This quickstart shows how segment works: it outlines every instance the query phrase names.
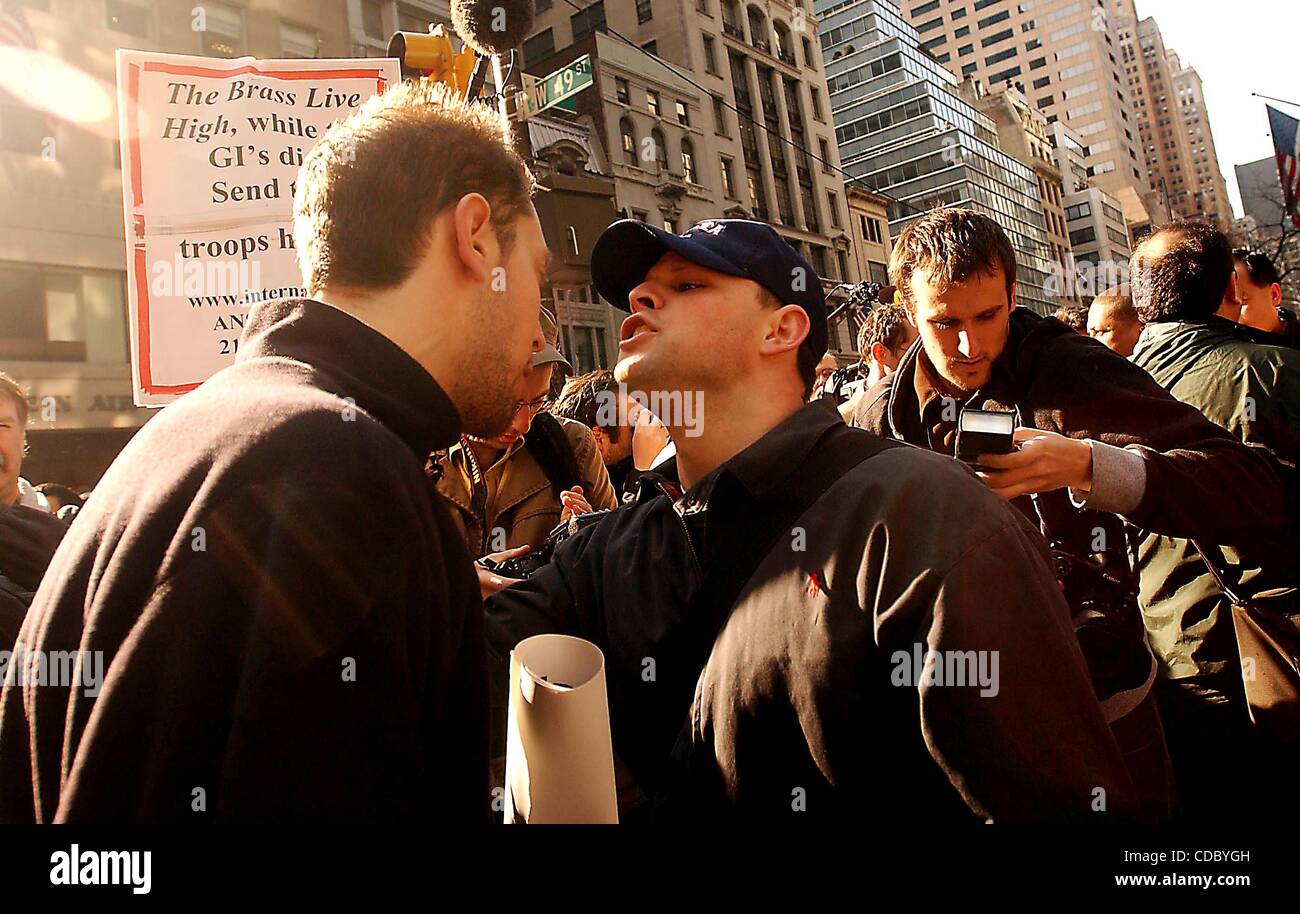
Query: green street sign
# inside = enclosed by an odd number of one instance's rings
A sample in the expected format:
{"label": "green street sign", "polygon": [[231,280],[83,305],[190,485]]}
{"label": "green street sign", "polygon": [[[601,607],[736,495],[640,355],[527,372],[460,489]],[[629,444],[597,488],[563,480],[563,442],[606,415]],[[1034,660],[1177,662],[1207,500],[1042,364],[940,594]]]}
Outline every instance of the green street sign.
{"label": "green street sign", "polygon": [[[531,116],[566,101],[579,92],[593,84],[590,56],[585,54],[567,66],[541,79],[522,73],[524,92],[522,98],[522,109],[525,117]],[[570,105],[564,105],[565,110],[577,110]]]}

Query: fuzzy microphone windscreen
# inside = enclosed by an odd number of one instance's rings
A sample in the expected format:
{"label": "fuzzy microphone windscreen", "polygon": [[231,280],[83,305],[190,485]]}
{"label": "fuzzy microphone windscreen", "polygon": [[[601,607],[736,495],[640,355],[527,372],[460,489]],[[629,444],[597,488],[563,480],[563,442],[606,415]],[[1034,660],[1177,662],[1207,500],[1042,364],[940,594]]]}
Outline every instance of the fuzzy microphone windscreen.
{"label": "fuzzy microphone windscreen", "polygon": [[534,19],[533,0],[451,0],[451,16],[454,30],[469,47],[481,55],[504,54],[520,46],[531,29]]}

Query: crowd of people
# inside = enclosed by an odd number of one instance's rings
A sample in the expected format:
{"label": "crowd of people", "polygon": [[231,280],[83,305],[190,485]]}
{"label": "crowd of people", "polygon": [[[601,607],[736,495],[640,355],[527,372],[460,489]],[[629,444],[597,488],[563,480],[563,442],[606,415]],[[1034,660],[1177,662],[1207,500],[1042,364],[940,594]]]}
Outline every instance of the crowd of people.
{"label": "crowd of people", "polygon": [[[488,823],[499,791],[510,651],[524,638],[548,632],[584,637],[603,651],[622,822],[739,820],[1229,823],[1293,817],[1298,805],[1290,775],[1299,759],[1300,353],[1273,265],[1203,223],[1167,224],[1136,246],[1127,284],[1100,295],[1069,323],[1017,307],[1016,253],[996,221],[971,209],[941,208],[910,222],[893,245],[889,295],[865,314],[858,340],[862,380],[846,398],[831,389],[826,300],[814,269],[766,223],[719,217],[678,234],[633,220],[614,222],[592,249],[592,279],[603,298],[623,310],[617,367],[568,378],[555,317],[540,306],[550,256],[532,202],[534,181],[493,115],[428,85],[400,84],[334,126],[304,162],[294,200],[294,237],[309,298],[253,307],[235,361],[137,432],[84,502],[56,518],[19,476],[27,403],[17,384],[0,382],[0,569],[10,662],[0,697],[0,822],[340,821]],[[102,655],[103,681],[56,676],[45,657]]]}

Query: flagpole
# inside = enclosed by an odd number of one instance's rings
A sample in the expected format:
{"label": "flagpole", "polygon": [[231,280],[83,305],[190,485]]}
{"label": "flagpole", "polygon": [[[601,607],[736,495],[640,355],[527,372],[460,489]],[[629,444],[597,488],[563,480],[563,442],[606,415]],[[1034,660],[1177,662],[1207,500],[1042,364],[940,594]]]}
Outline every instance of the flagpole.
{"label": "flagpole", "polygon": [[1300,103],[1288,101],[1283,99],[1276,98],[1258,93],[1252,91],[1251,96],[1277,102],[1294,107],[1300,108]]}

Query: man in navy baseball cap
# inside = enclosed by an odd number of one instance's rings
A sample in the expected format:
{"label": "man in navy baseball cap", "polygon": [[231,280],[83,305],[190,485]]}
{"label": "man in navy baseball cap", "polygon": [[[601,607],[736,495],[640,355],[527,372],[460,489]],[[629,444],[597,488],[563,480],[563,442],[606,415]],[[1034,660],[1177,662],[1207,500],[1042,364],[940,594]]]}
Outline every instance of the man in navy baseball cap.
{"label": "man in navy baseball cap", "polygon": [[[688,823],[789,823],[792,791],[805,801],[795,816],[848,823],[921,809],[931,819],[1098,821],[1089,800],[1100,784],[1108,796],[1106,819],[1125,819],[1135,811],[1129,775],[1086,675],[1065,603],[1037,529],[955,460],[848,427],[830,400],[805,401],[827,340],[825,305],[817,275],[769,226],[747,220],[702,221],[680,236],[636,222],[616,222],[595,242],[592,276],[602,296],[631,312],[622,323],[615,377],[669,429],[676,454],[640,476],[634,498],[562,542],[535,575],[504,587],[485,600],[485,624],[501,707],[511,651],[525,638],[549,632],[586,638],[603,652],[613,750],[648,803],[620,814]],[[885,662],[920,645],[957,652],[998,651],[1007,674],[989,690],[894,686]],[[1044,725],[1071,736],[1068,747],[1040,737]],[[879,753],[863,735],[877,736],[897,751]],[[528,790],[526,779],[515,778],[506,790]],[[1005,577],[1016,587],[983,586]],[[989,723],[974,733],[971,718]]]}
{"label": "man in navy baseball cap", "polygon": [[629,295],[661,259],[670,252],[703,268],[756,282],[783,305],[795,304],[806,312],[810,327],[803,346],[814,353],[814,365],[828,346],[825,299],[817,273],[768,223],[734,218],[701,221],[680,236],[636,220],[621,220],[610,225],[597,241],[592,257],[592,274],[598,292],[619,309],[630,310]]}

